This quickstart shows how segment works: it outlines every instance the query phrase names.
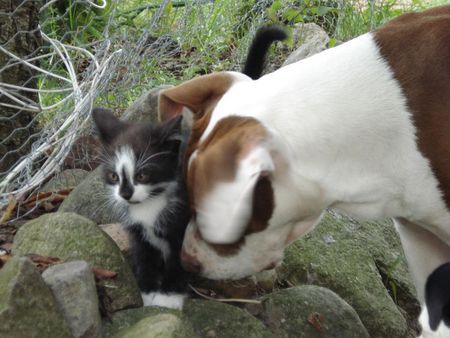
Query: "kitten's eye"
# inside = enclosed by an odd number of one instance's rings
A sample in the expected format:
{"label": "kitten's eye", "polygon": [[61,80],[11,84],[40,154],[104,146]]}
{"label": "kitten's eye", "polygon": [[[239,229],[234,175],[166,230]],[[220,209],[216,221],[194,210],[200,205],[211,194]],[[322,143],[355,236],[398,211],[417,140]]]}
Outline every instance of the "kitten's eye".
{"label": "kitten's eye", "polygon": [[113,172],[109,172],[108,174],[108,178],[111,182],[115,183],[119,181],[119,178],[117,174]]}
{"label": "kitten's eye", "polygon": [[142,183],[146,183],[149,179],[149,175],[143,173],[139,173],[135,175],[135,180],[138,182]]}

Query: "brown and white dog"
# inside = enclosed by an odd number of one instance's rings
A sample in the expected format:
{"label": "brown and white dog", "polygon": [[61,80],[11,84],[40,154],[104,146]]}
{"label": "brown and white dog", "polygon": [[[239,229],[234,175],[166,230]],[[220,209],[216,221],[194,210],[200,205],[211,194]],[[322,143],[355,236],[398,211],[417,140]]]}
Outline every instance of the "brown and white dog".
{"label": "brown and white dog", "polygon": [[239,278],[276,265],[282,260],[284,248],[291,242],[314,228],[326,208],[335,208],[360,219],[394,218],[419,295],[423,302],[426,279],[433,270],[450,259],[450,5],[398,17],[379,29],[309,58],[282,68],[255,81],[242,74],[230,72],[217,73],[200,77],[164,91],[160,97],[160,117],[164,120],[179,114],[184,106],[193,111],[194,123],[187,152],[186,175],[194,216],[185,235],[182,258],[187,266],[212,279]]}

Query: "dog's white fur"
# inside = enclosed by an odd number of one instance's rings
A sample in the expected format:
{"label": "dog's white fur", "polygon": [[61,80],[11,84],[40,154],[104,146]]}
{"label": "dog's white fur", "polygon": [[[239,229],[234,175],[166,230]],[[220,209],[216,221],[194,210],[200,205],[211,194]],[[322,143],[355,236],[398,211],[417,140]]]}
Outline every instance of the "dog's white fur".
{"label": "dog's white fur", "polygon": [[[283,256],[283,250],[288,243],[314,228],[326,208],[336,208],[358,219],[373,219],[394,218],[415,283],[420,301],[424,303],[424,287],[427,277],[435,268],[450,260],[450,215],[429,162],[417,148],[416,132],[404,93],[387,62],[382,56],[371,32],[342,45],[285,67],[254,81],[241,74],[228,72],[233,79],[232,85],[217,102],[200,142],[205,141],[221,120],[232,115],[255,118],[268,132],[268,136],[240,162],[236,181],[216,184],[200,201],[196,201],[196,211],[200,211],[201,217],[190,223],[185,238],[183,249],[188,255],[196,258],[202,265],[202,275],[215,279],[244,277],[281,261]],[[255,185],[257,175],[268,175],[274,192],[275,206],[268,228],[245,236],[245,240],[237,253],[226,257],[221,256],[206,243],[228,244],[239,238],[248,222],[251,200],[246,192]],[[189,168],[198,154],[194,153],[189,160]],[[203,238],[196,236],[197,226]]]}
{"label": "dog's white fur", "polygon": [[[269,132],[270,136],[255,152],[250,153],[252,166],[241,164],[237,181],[217,185],[198,208],[203,211],[199,223],[199,228],[205,240],[215,243],[229,243],[238,238],[248,220],[248,210],[242,211],[242,192],[253,185],[258,166],[269,172],[275,196],[275,208],[267,230],[247,235],[244,244],[235,256],[219,257],[205,242],[196,240],[194,233],[195,224],[191,223],[185,237],[184,250],[198,259],[203,267],[202,274],[210,278],[240,278],[282,261],[284,247],[288,242],[313,229],[320,219],[323,209],[333,207],[360,219],[394,218],[409,263],[420,301],[424,303],[424,287],[427,277],[435,268],[450,260],[450,216],[428,161],[417,148],[415,130],[400,86],[386,62],[381,56],[372,34],[368,33],[345,44],[279,70],[256,81],[251,81],[241,74],[233,74],[235,82],[219,101],[201,140],[205,140],[220,120],[231,115],[255,117]],[[225,213],[230,210],[236,210],[237,206],[241,207],[240,222]],[[235,224],[224,229],[221,220]],[[430,337],[433,333],[425,328],[423,337]],[[436,336],[447,329],[442,324]],[[251,203],[245,203],[244,207],[251,208]]]}
{"label": "dog's white fur", "polygon": [[[415,140],[415,131],[404,95],[390,68],[381,56],[370,32],[347,43],[281,69],[252,82],[242,74],[234,73],[235,82],[219,101],[212,114],[210,122],[202,137],[203,141],[222,118],[233,115],[254,117],[270,131],[270,139],[263,145],[270,154],[277,153],[271,180],[275,196],[275,208],[268,230],[247,236],[239,257],[220,258],[206,247],[202,249],[193,236],[186,236],[184,247],[187,253],[194,254],[203,266],[203,274],[210,278],[240,278],[282,259],[280,253],[290,231],[284,235],[277,229],[279,245],[274,245],[272,237],[273,228],[282,226],[296,228],[294,238],[312,229],[319,219],[323,210],[329,207],[336,208],[361,219],[405,218],[431,232],[447,244],[450,244],[450,216],[428,162],[418,150]],[[230,196],[230,186],[224,186],[222,191],[214,191],[198,209],[211,213],[211,219],[203,223],[204,229],[219,221],[216,210],[208,211],[211,204],[227,205],[230,211],[234,206],[231,202],[240,200],[240,194]],[[415,277],[421,299],[423,299],[423,286],[428,275],[419,271]],[[405,250],[411,264],[415,264],[414,248],[409,249],[406,243]],[[219,239],[205,232],[201,234],[217,243]],[[450,261],[450,250],[445,246],[444,258]],[[435,268],[442,259],[436,259],[436,264],[428,264],[427,270]],[[228,243],[231,237],[224,236],[222,243]],[[433,248],[427,255],[435,256]],[[243,182],[233,182],[239,186]]]}

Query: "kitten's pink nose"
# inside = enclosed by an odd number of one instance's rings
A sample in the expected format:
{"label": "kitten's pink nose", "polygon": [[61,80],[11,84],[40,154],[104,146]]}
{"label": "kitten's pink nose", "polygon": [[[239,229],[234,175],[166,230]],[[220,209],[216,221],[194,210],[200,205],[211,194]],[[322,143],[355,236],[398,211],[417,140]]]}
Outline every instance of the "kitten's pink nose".
{"label": "kitten's pink nose", "polygon": [[185,270],[190,272],[197,273],[201,272],[202,268],[201,264],[195,257],[188,254],[183,250],[182,249],[180,257],[182,266]]}

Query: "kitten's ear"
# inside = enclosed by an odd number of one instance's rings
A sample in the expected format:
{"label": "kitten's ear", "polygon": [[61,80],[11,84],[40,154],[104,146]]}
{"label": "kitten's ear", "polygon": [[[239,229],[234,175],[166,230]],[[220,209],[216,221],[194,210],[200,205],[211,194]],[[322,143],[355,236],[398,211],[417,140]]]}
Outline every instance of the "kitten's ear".
{"label": "kitten's ear", "polygon": [[182,141],[182,124],[183,116],[181,115],[173,118],[163,123],[162,122],[163,134],[163,140],[166,141],[173,141],[178,142],[178,143]]}
{"label": "kitten's ear", "polygon": [[102,142],[107,144],[111,143],[114,139],[119,133],[125,125],[125,123],[115,116],[111,110],[103,108],[93,108],[92,114],[99,136]]}

